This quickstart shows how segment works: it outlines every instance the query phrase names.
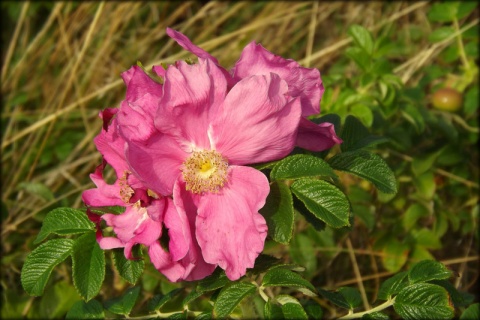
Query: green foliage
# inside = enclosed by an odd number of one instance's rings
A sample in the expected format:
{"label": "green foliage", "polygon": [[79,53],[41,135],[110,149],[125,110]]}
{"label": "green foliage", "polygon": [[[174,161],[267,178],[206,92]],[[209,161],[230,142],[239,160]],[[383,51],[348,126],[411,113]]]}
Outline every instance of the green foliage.
{"label": "green foliage", "polygon": [[52,271],[54,267],[66,259],[71,254],[74,243],[74,241],[69,239],[52,239],[41,245],[29,254],[22,269],[21,280],[23,287],[28,294],[35,296],[40,296],[43,292]]}
{"label": "green foliage", "polygon": [[77,234],[95,230],[94,224],[89,220],[84,211],[68,208],[57,208],[48,213],[42,225],[40,232],[36,238],[35,243],[39,243],[48,237],[51,233],[59,235]]}
{"label": "green foliage", "polygon": [[[42,209],[35,217],[36,224],[43,223],[38,236],[29,229],[18,235],[15,244],[40,244],[26,258],[21,275],[21,284],[28,294],[43,297],[30,300],[15,292],[5,294],[2,301],[2,318],[63,317],[74,319],[83,318],[130,317],[138,311],[141,317],[185,319],[236,318],[299,319],[331,317],[382,319],[402,317],[406,319],[479,318],[479,303],[472,304],[478,296],[458,291],[451,282],[452,271],[434,259],[452,257],[447,250],[460,239],[472,247],[478,247],[478,149],[478,25],[466,31],[460,30],[471,22],[478,3],[443,1],[426,5],[420,16],[429,18],[406,28],[393,22],[369,29],[357,24],[342,27],[341,37],[349,37],[351,44],[336,51],[321,72],[326,90],[322,99],[322,118],[314,115],[309,118],[316,123],[331,122],[343,142],[340,146],[323,152],[296,150],[284,159],[254,166],[269,177],[271,191],[261,212],[269,226],[265,251],[245,276],[235,282],[230,281],[220,267],[208,278],[192,283],[170,284],[151,266],[143,246],[134,246],[134,260],[126,259],[122,249],[112,249],[113,259],[106,260],[95,239],[95,226],[82,210],[54,206]],[[363,275],[386,271],[394,274],[388,279],[381,278],[376,302],[371,310],[359,311],[362,301],[360,291],[356,287],[324,288],[351,276],[351,267],[345,256],[344,241],[348,237],[360,248],[355,255],[370,254],[372,263],[357,259]],[[47,150],[37,159],[41,166],[46,166],[54,160],[61,162],[77,155],[84,132],[64,134],[47,143]],[[463,95],[463,105],[457,112],[433,109],[430,98],[435,91],[445,87],[453,87]],[[15,184],[14,188],[40,201],[41,205],[57,200],[59,189],[35,180]],[[27,109],[30,97],[24,92],[14,92],[6,101],[10,109],[17,105]],[[2,223],[13,218],[11,197],[2,203]],[[2,267],[21,261],[23,252],[2,257]],[[124,207],[92,208],[94,214],[123,213]],[[236,31],[242,23],[233,18],[231,23],[222,22],[220,30]],[[295,48],[283,45],[291,54],[303,57],[305,45],[296,43]],[[266,13],[264,3],[256,3],[253,11]],[[35,123],[18,119],[14,126]],[[26,157],[24,162],[28,167],[37,160]],[[126,290],[126,282],[140,285]],[[20,9],[17,5],[14,21],[18,19]],[[70,255],[72,279],[68,278]],[[374,289],[370,286],[366,291],[369,298]],[[334,305],[324,309],[317,303]],[[69,199],[61,206],[69,206]],[[236,9],[229,3],[225,7]]]}
{"label": "green foliage", "polygon": [[234,309],[245,297],[254,293],[256,289],[255,285],[251,283],[241,282],[234,282],[224,287],[220,292],[215,302],[213,310],[213,315],[218,318],[224,318],[228,316]]}
{"label": "green foliage", "polygon": [[134,306],[136,301],[138,298],[140,291],[140,286],[129,288],[122,296],[105,301],[105,309],[113,313],[124,315],[129,315]]}
{"label": "green foliage", "polygon": [[105,274],[105,255],[103,250],[99,246],[94,232],[88,232],[78,238],[73,245],[72,260],[72,275],[74,284],[82,298],[87,302],[97,295],[100,290],[104,280]]}

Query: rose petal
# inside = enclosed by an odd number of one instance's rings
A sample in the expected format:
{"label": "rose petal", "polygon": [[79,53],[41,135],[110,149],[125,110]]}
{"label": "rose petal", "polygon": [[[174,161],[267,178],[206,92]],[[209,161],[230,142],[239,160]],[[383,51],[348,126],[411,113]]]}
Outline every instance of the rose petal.
{"label": "rose petal", "polygon": [[180,142],[185,143],[186,150],[190,152],[192,148],[210,149],[210,143],[207,132],[210,124],[210,118],[215,116],[218,108],[225,98],[227,88],[225,78],[216,65],[209,61],[200,59],[198,64],[191,65],[181,62],[177,63],[177,67],[170,66],[167,71],[164,86],[164,95],[158,108],[155,124],[159,131],[165,134],[172,135]]}
{"label": "rose petal", "polygon": [[320,100],[323,94],[324,90],[319,71],[316,69],[302,67],[295,61],[291,59],[285,59],[266,50],[262,45],[251,42],[242,51],[240,58],[232,69],[232,73],[236,82],[253,75],[266,75],[270,73],[274,73],[278,75],[288,83],[288,94],[293,97],[300,97],[302,109],[302,116],[305,117],[314,114],[320,113]]}
{"label": "rose petal", "polygon": [[204,260],[212,264],[217,264],[225,270],[226,274],[230,280],[236,280],[245,274],[247,268],[252,268],[257,257],[263,249],[267,231],[267,226],[264,218],[257,212],[265,204],[265,200],[269,191],[269,184],[267,178],[259,171],[249,167],[231,166],[229,170],[228,183],[217,193],[208,193],[193,197],[198,206],[198,216],[196,220],[196,231],[198,242],[201,248]]}
{"label": "rose petal", "polygon": [[126,92],[126,96],[125,100],[129,102],[134,102],[148,93],[149,94],[155,97],[160,98],[162,94],[162,85],[156,82],[145,73],[141,67],[137,66],[132,66],[130,69],[122,73],[121,75],[127,88]]}
{"label": "rose petal", "polygon": [[125,154],[130,167],[133,173],[144,183],[145,187],[150,189],[159,194],[164,195],[168,195],[172,194],[173,186],[178,176],[181,172],[180,167],[188,155],[182,150],[174,139],[166,135],[156,134],[144,143],[138,144],[132,142],[128,144]]}
{"label": "rose petal", "polygon": [[344,142],[336,135],[333,124],[325,122],[324,123],[316,124],[304,118],[302,118],[300,122],[296,143],[296,145],[302,148],[312,151],[321,151],[326,150],[332,147],[336,144]]}
{"label": "rose petal", "polygon": [[191,52],[200,58],[212,60],[214,63],[218,65],[218,60],[207,52],[199,47],[193,44],[188,37],[187,37],[183,34],[177,31],[167,27],[166,31],[167,35],[171,37],[174,40],[181,46],[186,50]]}
{"label": "rose petal", "polygon": [[295,144],[296,134],[301,112],[298,99],[288,101],[286,95],[288,85],[275,74],[252,76],[237,83],[228,94],[221,109],[221,114],[213,121],[211,133],[214,143],[214,148],[218,150],[228,159],[229,163],[239,165],[263,162],[280,159],[291,152]]}

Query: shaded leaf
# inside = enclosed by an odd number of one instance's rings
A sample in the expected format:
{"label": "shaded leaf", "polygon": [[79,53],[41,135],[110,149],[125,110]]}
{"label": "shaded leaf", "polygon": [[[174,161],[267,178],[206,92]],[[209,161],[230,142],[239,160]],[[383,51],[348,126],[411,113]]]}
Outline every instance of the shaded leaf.
{"label": "shaded leaf", "polygon": [[140,291],[140,287],[136,286],[127,290],[123,296],[115,298],[109,300],[105,302],[105,308],[109,311],[116,314],[128,315],[132,310],[139,295]]}
{"label": "shaded leaf", "polygon": [[292,236],[294,224],[294,218],[293,199],[289,187],[283,183],[273,182],[270,187],[270,192],[266,200],[266,203],[260,212],[265,218],[268,228],[268,235],[275,241],[284,244],[288,244],[290,241]]}
{"label": "shaded leaf", "polygon": [[102,304],[96,300],[90,300],[89,302],[81,301],[77,301],[68,312],[66,315],[66,319],[101,319],[105,318],[104,311]]}
{"label": "shaded leaf", "polygon": [[28,255],[22,269],[21,276],[21,282],[23,287],[27,293],[34,296],[38,296],[42,295],[46,284],[54,267],[67,258],[71,254],[74,243],[74,241],[69,239],[54,239],[46,242],[38,247]]}
{"label": "shaded leaf", "polygon": [[383,282],[380,287],[377,298],[381,300],[387,300],[399,292],[408,285],[408,271],[403,271],[396,274]]}
{"label": "shaded leaf", "polygon": [[171,291],[164,295],[160,294],[155,295],[149,302],[148,305],[148,310],[153,311],[157,311],[164,305],[182,291],[182,289],[178,288]]}
{"label": "shaded leaf", "polygon": [[461,320],[480,319],[480,303],[476,303],[471,305],[461,314],[460,319]]}
{"label": "shaded leaf", "polygon": [[316,296],[316,290],[314,286],[308,281],[298,274],[290,270],[281,268],[276,268],[268,271],[264,276],[262,283],[262,287],[277,286],[281,286],[286,287],[295,288],[307,295],[312,296]]}
{"label": "shaded leaf", "polygon": [[132,284],[136,283],[143,272],[145,264],[144,260],[141,258],[143,255],[141,250],[139,246],[133,247],[132,253],[136,260],[131,260],[126,258],[124,254],[124,250],[120,248],[112,250],[114,264],[121,277],[127,281]]}
{"label": "shaded leaf", "polygon": [[209,276],[203,279],[198,282],[197,291],[202,292],[212,291],[220,288],[224,286],[228,283],[230,282],[225,273],[225,271],[218,267],[217,267],[213,273]]}
{"label": "shaded leaf", "polygon": [[292,185],[291,189],[298,199],[302,201],[308,210],[317,218],[323,221],[334,228],[338,228],[351,225],[349,221],[350,207],[349,203],[343,192],[333,185],[323,180],[303,179],[295,181]]}
{"label": "shaded leaf", "polygon": [[342,308],[346,309],[350,309],[350,306],[343,295],[339,292],[328,291],[320,288],[318,288],[318,292],[326,299],[336,305]]}
{"label": "shaded leaf", "polygon": [[336,155],[329,160],[330,165],[335,169],[348,172],[370,181],[382,192],[394,194],[397,192],[397,187],[395,177],[392,171],[384,160],[377,155],[363,150],[358,150],[356,151],[344,152]]}
{"label": "shaded leaf", "polygon": [[370,134],[369,130],[363,125],[363,123],[353,116],[349,115],[345,120],[345,123],[342,129],[340,136],[344,142],[339,146],[343,152],[348,151],[352,151],[360,149],[388,141],[388,139],[384,137],[377,136]]}
{"label": "shaded leaf", "polygon": [[213,309],[213,315],[218,318],[224,318],[228,316],[241,301],[247,296],[252,294],[256,291],[257,287],[252,283],[240,282],[235,282],[223,288],[220,292],[215,302]]}
{"label": "shaded leaf", "polygon": [[88,301],[97,295],[101,288],[105,275],[105,260],[104,251],[99,246],[94,232],[90,232],[78,238],[74,243],[72,255],[72,274],[74,285],[84,300]]}
{"label": "shaded leaf", "polygon": [[351,310],[352,309],[357,307],[362,303],[362,299],[360,293],[357,288],[347,287],[342,287],[337,290],[344,296],[346,302],[349,304]]}

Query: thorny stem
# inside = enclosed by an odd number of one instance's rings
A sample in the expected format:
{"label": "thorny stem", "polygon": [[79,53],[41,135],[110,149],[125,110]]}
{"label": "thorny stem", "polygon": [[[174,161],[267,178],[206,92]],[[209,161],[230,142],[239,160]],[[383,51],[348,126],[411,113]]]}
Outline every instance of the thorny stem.
{"label": "thorny stem", "polygon": [[340,319],[354,319],[363,317],[363,315],[369,314],[371,313],[380,311],[389,307],[393,305],[395,301],[395,298],[388,300],[382,304],[369,310],[361,312],[355,313],[350,313],[344,316],[339,318]]}

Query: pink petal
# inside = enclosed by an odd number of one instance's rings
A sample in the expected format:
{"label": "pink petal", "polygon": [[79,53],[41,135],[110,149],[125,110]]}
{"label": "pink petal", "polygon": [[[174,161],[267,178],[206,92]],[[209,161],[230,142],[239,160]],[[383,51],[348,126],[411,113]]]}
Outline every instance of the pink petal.
{"label": "pink petal", "polygon": [[134,102],[148,93],[149,94],[158,98],[160,98],[162,94],[162,85],[156,82],[152,79],[145,73],[141,67],[137,66],[132,66],[130,69],[122,73],[122,77],[127,87],[126,96],[125,100],[129,102]]}
{"label": "pink petal", "polygon": [[195,45],[190,41],[190,39],[183,34],[177,31],[170,28],[167,28],[166,33],[181,46],[186,50],[191,52],[197,56],[201,58],[211,60],[216,64],[218,65],[218,60],[209,54],[209,53]]}
{"label": "pink petal", "polygon": [[168,136],[157,133],[143,144],[129,143],[125,153],[128,162],[133,173],[144,183],[145,187],[150,189],[159,194],[164,195],[168,195],[172,194],[173,186],[178,176],[181,172],[180,167],[188,155],[179,146],[176,141]]}
{"label": "pink petal", "polygon": [[103,238],[97,239],[97,241],[101,249],[106,250],[125,247],[124,246],[124,243],[120,240],[116,238],[112,237],[101,237]]}
{"label": "pink petal", "polygon": [[252,76],[242,80],[236,84],[228,94],[221,109],[221,113],[212,123],[212,135],[214,142],[213,148],[217,149],[228,159],[229,163],[239,165],[264,162],[279,159],[289,154],[294,147],[298,125],[301,115],[301,111],[298,99],[289,101],[286,96],[287,90],[287,84],[276,73],[258,76]]}
{"label": "pink petal", "polygon": [[293,97],[300,97],[302,109],[302,116],[307,116],[320,113],[320,100],[323,94],[324,90],[319,71],[315,69],[301,67],[296,61],[275,55],[267,50],[259,44],[255,44],[255,42],[250,42],[243,50],[240,58],[237,62],[232,70],[235,80],[238,81],[252,75],[266,75],[270,73],[276,73],[288,83],[288,94]]}
{"label": "pink petal", "polygon": [[103,179],[102,175],[104,164],[103,165],[98,166],[93,174],[90,174],[90,177],[97,187],[97,188],[85,190],[82,194],[82,199],[84,203],[88,206],[102,207],[103,206],[111,206],[115,205],[120,206],[126,205],[120,196],[120,187],[118,184],[118,179],[116,184],[112,185],[107,184]]}
{"label": "pink petal", "polygon": [[183,279],[185,273],[185,269],[181,263],[176,261],[173,261],[170,254],[164,250],[158,242],[155,242],[149,247],[148,252],[151,261],[154,265],[156,269],[167,277],[171,282],[175,282]]}
{"label": "pink petal", "polygon": [[107,163],[113,167],[118,177],[122,176],[127,169],[128,172],[128,165],[125,159],[124,151],[125,145],[125,141],[118,133],[117,118],[113,118],[107,128],[102,130],[94,139],[94,142],[96,146],[98,151],[102,154]]}
{"label": "pink petal", "polygon": [[210,142],[207,133],[210,122],[210,118],[216,114],[219,106],[223,101],[226,94],[227,87],[225,78],[217,66],[208,60],[204,60],[200,59],[199,64],[189,65],[183,62],[178,62],[177,67],[173,66],[169,67],[166,73],[164,87],[164,95],[159,105],[155,121],[156,126],[160,132],[174,136],[180,142],[191,143],[185,147],[191,151],[192,146],[204,149],[210,149]]}
{"label": "pink petal", "polygon": [[173,199],[178,215],[183,217],[182,220],[184,231],[188,226],[188,237],[186,236],[182,237],[179,232],[171,233],[172,229],[167,223],[168,218],[166,213],[165,219],[165,223],[168,229],[169,227],[170,243],[170,251],[173,256],[178,245],[174,242],[188,240],[188,252],[182,259],[182,264],[186,267],[185,280],[196,280],[201,279],[209,275],[214,271],[216,264],[210,264],[205,261],[195,235],[195,221],[197,217],[197,210],[194,204],[193,195],[185,190],[185,184],[180,178],[175,185]]}
{"label": "pink petal", "polygon": [[296,145],[302,148],[312,151],[321,151],[326,150],[332,147],[336,144],[342,143],[342,139],[341,139],[336,135],[333,124],[329,123],[324,123],[316,124],[304,118],[302,118],[299,126],[297,138]]}
{"label": "pink petal", "polygon": [[204,260],[212,264],[217,264],[226,271],[226,274],[230,280],[236,280],[245,274],[247,268],[253,268],[255,260],[263,249],[267,231],[267,226],[264,218],[257,212],[265,204],[265,200],[269,192],[269,184],[267,179],[261,172],[249,167],[231,166],[229,171],[228,184],[223,187],[219,193],[208,193],[194,198],[198,205],[198,216],[196,220],[196,231],[198,242],[201,248]]}

